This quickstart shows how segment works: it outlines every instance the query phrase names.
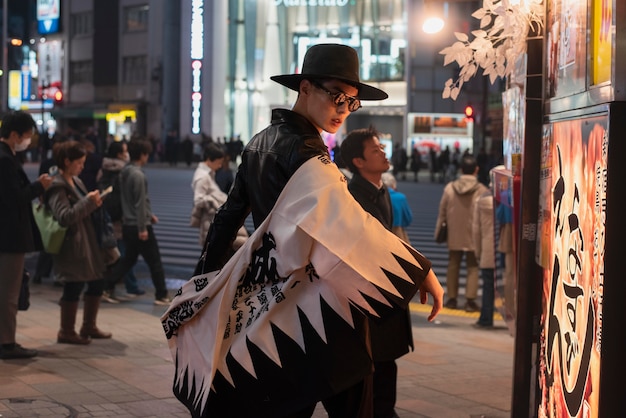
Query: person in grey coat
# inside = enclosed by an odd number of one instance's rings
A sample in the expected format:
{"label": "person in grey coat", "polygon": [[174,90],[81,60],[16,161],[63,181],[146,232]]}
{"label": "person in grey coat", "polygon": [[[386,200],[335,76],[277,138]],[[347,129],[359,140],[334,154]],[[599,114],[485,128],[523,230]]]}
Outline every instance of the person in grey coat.
{"label": "person in grey coat", "polygon": [[0,130],[0,329],[0,359],[29,358],[39,354],[36,350],[24,348],[16,342],[16,335],[18,304],[26,253],[43,249],[40,235],[34,220],[31,204],[32,200],[41,195],[50,184],[52,180],[48,174],[42,174],[36,182],[30,182],[16,153],[28,148],[36,124],[30,114],[20,111],[7,113],[2,119]]}
{"label": "person in grey coat", "polygon": [[[63,293],[59,303],[61,308],[61,325],[57,337],[57,343],[76,344],[89,344],[92,338],[111,338],[111,333],[101,331],[96,325],[96,320],[104,285],[103,275],[106,267],[103,253],[99,245],[91,215],[103,202],[98,190],[89,192],[77,176],[82,171],[86,157],[86,151],[80,143],[73,140],[55,145],[53,152],[60,174],[55,177],[50,188],[46,191],[44,202],[60,225],[67,227],[65,239],[58,254],[53,256],[54,269],[59,279],[63,284]],[[80,296],[86,282],[87,286],[84,296],[83,324],[79,334],[74,330]]]}
{"label": "person in grey coat", "polygon": [[478,167],[475,157],[469,154],[462,157],[461,162],[461,176],[457,179],[448,183],[445,187],[441,198],[434,236],[437,237],[442,224],[446,222],[448,232],[447,243],[449,254],[449,262],[447,270],[447,287],[448,299],[444,306],[456,310],[459,285],[460,265],[464,254],[467,266],[466,300],[465,307],[466,312],[478,312],[480,308],[475,300],[477,295],[479,278],[478,265],[474,251],[474,245],[472,237],[472,221],[474,205],[477,199],[489,190],[477,179]]}

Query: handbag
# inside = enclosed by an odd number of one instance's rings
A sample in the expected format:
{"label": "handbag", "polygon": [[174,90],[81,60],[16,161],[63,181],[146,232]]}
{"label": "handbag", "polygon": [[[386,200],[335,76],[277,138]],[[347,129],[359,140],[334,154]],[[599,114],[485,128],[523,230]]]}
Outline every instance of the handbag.
{"label": "handbag", "polygon": [[33,214],[40,233],[45,252],[52,254],[58,254],[65,238],[67,228],[60,225],[53,215],[52,212],[41,203],[33,203]]}
{"label": "handbag", "polygon": [[91,214],[92,220],[96,234],[96,237],[100,248],[104,249],[117,248],[117,242],[111,218],[106,209],[102,205]]}
{"label": "handbag", "polygon": [[441,225],[435,238],[436,243],[445,243],[447,240],[447,223],[444,221]]}
{"label": "handbag", "polygon": [[24,269],[22,279],[18,301],[18,310],[22,311],[26,311],[30,306],[30,291],[29,287],[30,275],[28,270]]}

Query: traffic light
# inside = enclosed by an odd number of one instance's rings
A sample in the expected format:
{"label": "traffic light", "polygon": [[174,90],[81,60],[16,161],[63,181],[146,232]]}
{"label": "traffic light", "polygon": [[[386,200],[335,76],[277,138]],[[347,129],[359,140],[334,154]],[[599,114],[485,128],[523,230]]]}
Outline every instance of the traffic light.
{"label": "traffic light", "polygon": [[474,110],[472,106],[468,104],[465,108],[465,111],[464,111],[466,119],[472,120],[474,116]]}
{"label": "traffic light", "polygon": [[63,92],[60,90],[56,90],[53,97],[54,97],[54,101],[55,105],[62,105],[63,101]]}

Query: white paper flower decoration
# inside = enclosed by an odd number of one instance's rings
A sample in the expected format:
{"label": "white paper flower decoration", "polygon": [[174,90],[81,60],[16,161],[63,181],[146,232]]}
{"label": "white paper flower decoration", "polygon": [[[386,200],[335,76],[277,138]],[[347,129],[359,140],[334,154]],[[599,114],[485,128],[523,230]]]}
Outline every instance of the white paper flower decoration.
{"label": "white paper flower decoration", "polygon": [[471,32],[472,41],[467,34],[455,32],[456,42],[440,51],[444,57],[444,66],[456,61],[461,69],[456,80],[451,78],[446,81],[442,95],[444,99],[449,98],[456,100],[464,83],[471,79],[481,67],[484,76],[488,76],[492,85],[498,77],[504,78],[512,73],[516,59],[526,52],[526,44],[528,32],[531,28],[539,32],[543,27],[544,9],[543,0],[483,0],[483,6],[474,12],[472,16],[480,21],[480,29]]}

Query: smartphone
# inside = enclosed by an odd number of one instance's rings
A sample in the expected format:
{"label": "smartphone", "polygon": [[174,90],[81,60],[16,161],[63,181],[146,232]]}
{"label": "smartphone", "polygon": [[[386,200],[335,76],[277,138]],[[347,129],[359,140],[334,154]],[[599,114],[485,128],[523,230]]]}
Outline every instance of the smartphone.
{"label": "smartphone", "polygon": [[100,192],[100,197],[103,198],[109,194],[113,191],[113,187],[111,186],[110,186]]}

